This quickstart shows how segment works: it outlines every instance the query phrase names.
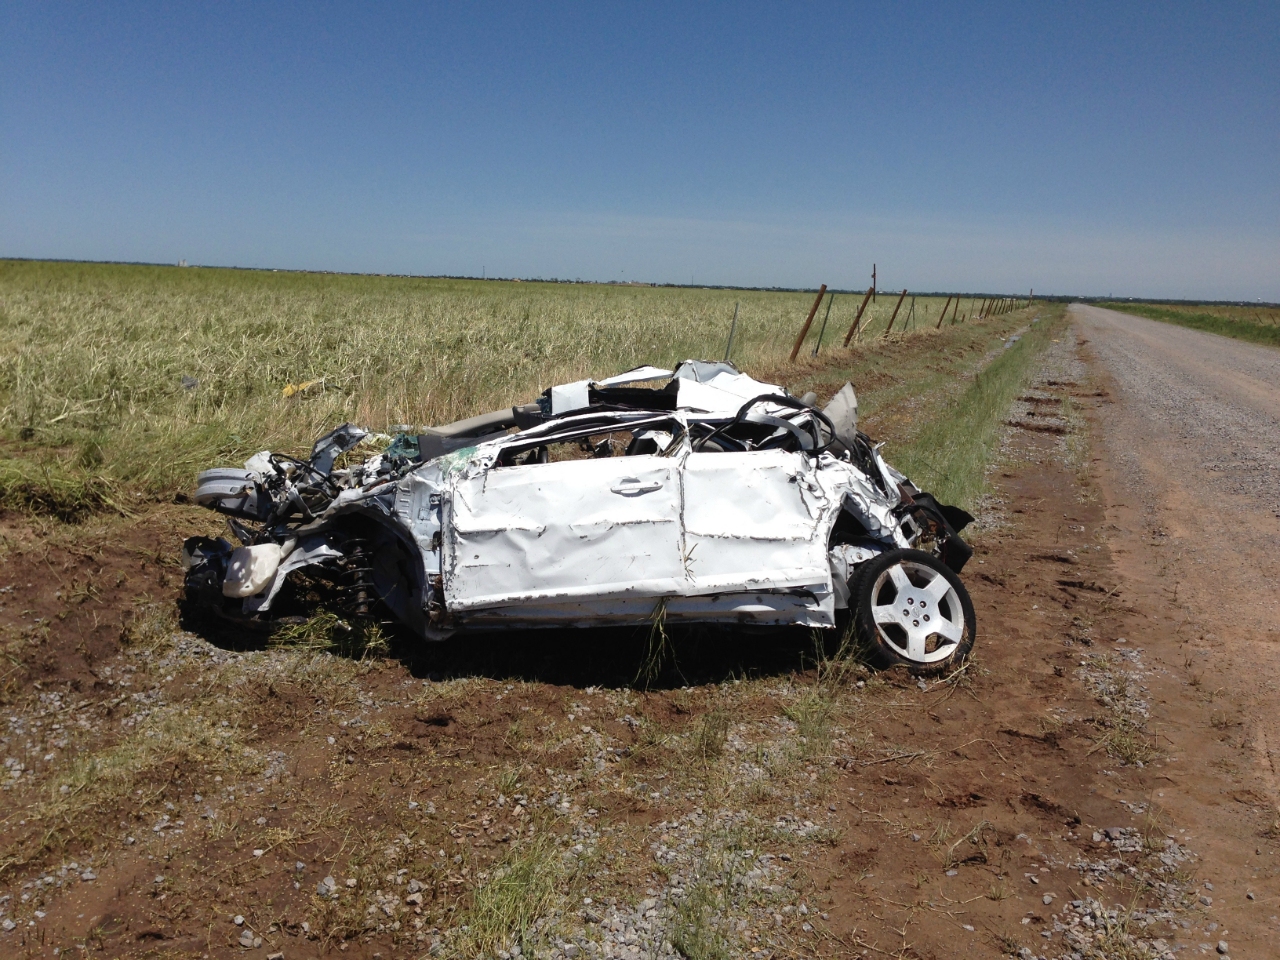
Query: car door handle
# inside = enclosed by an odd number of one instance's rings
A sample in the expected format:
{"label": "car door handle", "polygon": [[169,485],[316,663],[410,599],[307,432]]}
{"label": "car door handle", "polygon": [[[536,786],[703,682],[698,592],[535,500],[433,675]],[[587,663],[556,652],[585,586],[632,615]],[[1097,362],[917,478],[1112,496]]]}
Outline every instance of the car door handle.
{"label": "car door handle", "polygon": [[617,494],[625,496],[636,496],[661,489],[662,483],[656,480],[642,481],[637,478],[621,478],[612,485],[611,491]]}

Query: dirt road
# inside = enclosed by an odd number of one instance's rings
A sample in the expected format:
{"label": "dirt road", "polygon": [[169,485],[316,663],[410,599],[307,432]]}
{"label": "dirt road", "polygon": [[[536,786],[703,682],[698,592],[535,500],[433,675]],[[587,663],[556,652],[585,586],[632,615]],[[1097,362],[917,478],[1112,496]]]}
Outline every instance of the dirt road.
{"label": "dirt road", "polygon": [[[1165,800],[1175,817],[1202,830],[1207,862],[1217,859],[1244,869],[1241,883],[1274,873],[1272,859],[1235,818],[1237,811],[1223,796],[1259,800],[1264,793],[1272,825],[1280,802],[1280,557],[1275,549],[1280,540],[1280,351],[1112,311],[1077,305],[1071,310],[1111,401],[1095,420],[1095,467],[1106,505],[1105,535],[1117,575],[1128,591],[1132,624],[1169,668],[1192,679],[1187,700],[1173,698],[1161,717],[1163,733],[1197,768],[1174,784]],[[1242,764],[1220,756],[1212,766],[1198,755],[1206,737],[1240,743]],[[1205,731],[1200,709],[1208,699],[1211,730]]]}
{"label": "dirt road", "polygon": [[1112,381],[1115,403],[1103,421],[1109,516],[1118,527],[1112,552],[1126,577],[1164,599],[1177,618],[1215,645],[1213,656],[1233,671],[1241,689],[1259,697],[1255,714],[1260,766],[1273,800],[1280,803],[1280,715],[1276,685],[1280,678],[1280,560],[1275,546],[1280,540],[1280,351],[1099,308],[1079,306],[1072,308],[1099,364]]}

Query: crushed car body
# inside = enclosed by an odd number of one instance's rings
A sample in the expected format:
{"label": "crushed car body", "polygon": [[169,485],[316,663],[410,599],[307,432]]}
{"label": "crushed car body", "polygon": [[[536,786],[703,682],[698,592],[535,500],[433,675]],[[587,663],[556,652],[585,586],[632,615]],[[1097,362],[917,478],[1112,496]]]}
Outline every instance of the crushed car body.
{"label": "crushed car body", "polygon": [[384,450],[356,463],[350,453],[371,435],[348,423],[319,439],[307,460],[263,451],[239,468],[216,468],[199,474],[195,502],[224,514],[239,547],[224,539],[192,538],[183,547],[188,597],[226,619],[262,627],[322,596],[356,617],[390,615],[424,638],[440,640],[466,630],[639,624],[652,621],[853,628],[880,660],[927,672],[948,668],[966,655],[974,640],[973,607],[957,575],[972,552],[958,533],[971,519],[964,511],[939,504],[889,465],[857,426],[857,396],[847,383],[824,409],[722,362],[687,360],[671,370],[645,366],[617,376],[551,387],[536,402],[397,437]]}

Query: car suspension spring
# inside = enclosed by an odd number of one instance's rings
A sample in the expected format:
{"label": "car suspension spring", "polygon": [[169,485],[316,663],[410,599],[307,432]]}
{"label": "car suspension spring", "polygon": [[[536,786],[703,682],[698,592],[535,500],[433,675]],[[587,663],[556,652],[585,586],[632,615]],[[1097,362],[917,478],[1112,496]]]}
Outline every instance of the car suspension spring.
{"label": "car suspension spring", "polygon": [[372,580],[372,567],[368,565],[368,559],[365,548],[367,543],[362,539],[351,539],[347,541],[348,557],[347,572],[352,581],[346,588],[346,593],[354,615],[358,617],[365,617],[369,615],[370,607],[370,599],[374,594],[374,586]]}

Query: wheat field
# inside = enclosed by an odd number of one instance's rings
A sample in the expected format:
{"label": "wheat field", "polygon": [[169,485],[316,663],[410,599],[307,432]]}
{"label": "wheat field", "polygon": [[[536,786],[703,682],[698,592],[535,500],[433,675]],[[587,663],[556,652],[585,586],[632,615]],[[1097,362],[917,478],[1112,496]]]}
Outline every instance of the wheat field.
{"label": "wheat field", "polygon": [[[732,359],[746,370],[785,376],[791,346],[814,300],[813,293],[386,277],[132,265],[0,261],[0,424],[5,446],[0,472],[29,476],[37,469],[53,483],[80,475],[154,494],[186,489],[197,470],[214,463],[237,462],[263,447],[302,452],[323,431],[346,419],[380,431],[399,424],[427,426],[529,400],[550,384],[618,372],[645,363],[671,365],[685,358],[722,358],[736,304],[739,312]],[[929,332],[938,321],[941,298],[907,298],[895,323],[893,337]],[[825,329],[823,352],[838,348],[862,297],[836,295]],[[862,337],[882,336],[898,297],[882,293],[864,316]],[[828,308],[824,300],[801,356],[811,353]],[[974,308],[967,299],[959,307],[960,320]]]}

